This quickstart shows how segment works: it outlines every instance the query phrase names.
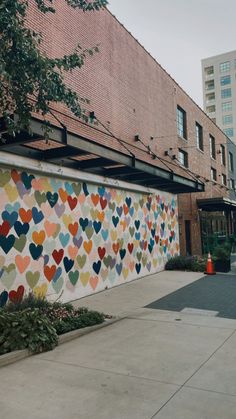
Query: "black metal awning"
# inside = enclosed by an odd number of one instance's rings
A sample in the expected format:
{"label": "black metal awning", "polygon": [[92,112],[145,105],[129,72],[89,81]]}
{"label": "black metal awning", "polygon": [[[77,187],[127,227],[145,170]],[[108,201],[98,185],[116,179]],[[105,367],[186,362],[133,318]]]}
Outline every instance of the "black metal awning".
{"label": "black metal awning", "polygon": [[59,127],[54,126],[50,134],[49,144],[45,142],[42,124],[40,120],[32,118],[31,123],[31,128],[32,136],[23,131],[12,138],[1,126],[0,120],[0,131],[1,137],[0,146],[0,150],[6,151],[15,154],[65,166],[76,170],[80,170],[110,178],[162,190],[173,193],[204,192],[204,184],[186,174],[186,177],[178,174],[173,171],[164,169],[155,164],[151,164],[135,157],[110,148],[93,140],[89,140]]}
{"label": "black metal awning", "polygon": [[221,197],[214,197],[216,198],[198,199],[197,200],[197,204],[199,209],[210,212],[222,211],[231,210],[236,211],[236,201],[231,200],[227,198]]}

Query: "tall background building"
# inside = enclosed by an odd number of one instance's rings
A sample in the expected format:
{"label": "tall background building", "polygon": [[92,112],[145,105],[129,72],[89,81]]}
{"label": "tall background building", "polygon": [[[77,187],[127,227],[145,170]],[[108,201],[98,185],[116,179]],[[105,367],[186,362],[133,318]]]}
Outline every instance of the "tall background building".
{"label": "tall background building", "polygon": [[228,137],[236,143],[236,50],[223,54],[207,58],[202,60],[203,95],[203,99],[204,109],[207,114],[224,132]]}

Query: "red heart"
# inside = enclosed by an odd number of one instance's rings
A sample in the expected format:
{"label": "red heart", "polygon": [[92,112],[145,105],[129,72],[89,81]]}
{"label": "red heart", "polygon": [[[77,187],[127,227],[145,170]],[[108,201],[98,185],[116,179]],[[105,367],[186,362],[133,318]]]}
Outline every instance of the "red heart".
{"label": "red heart", "polygon": [[78,202],[77,198],[76,197],[72,198],[71,196],[68,196],[67,200],[71,210],[73,210],[76,206]]}
{"label": "red heart", "polygon": [[159,240],[159,236],[157,235],[156,234],[155,239],[156,244],[158,244]]}
{"label": "red heart", "polygon": [[64,255],[64,250],[62,249],[58,250],[58,251],[55,249],[52,254],[52,255],[54,259],[57,264],[58,265],[59,265]]}
{"label": "red heart", "polygon": [[11,172],[11,176],[13,181],[14,181],[15,184],[19,181],[21,180],[21,174],[18,173],[17,170],[13,169]]}
{"label": "red heart", "polygon": [[48,266],[45,266],[44,268],[44,272],[45,276],[50,283],[53,278],[56,272],[56,268],[57,269],[55,265],[50,266],[52,267]]}
{"label": "red heart", "polygon": [[104,248],[99,247],[98,249],[98,253],[101,261],[104,257],[106,252],[106,249]]}
{"label": "red heart", "polygon": [[10,225],[8,221],[4,221],[2,224],[1,226],[0,224],[0,235],[4,236],[6,237],[10,230]]}
{"label": "red heart", "polygon": [[107,206],[107,200],[102,198],[101,196],[100,201],[100,203],[102,210],[106,208],[105,207]]}
{"label": "red heart", "polygon": [[18,291],[12,290],[9,292],[9,297],[10,301],[14,303],[15,304],[20,303],[23,297],[24,293],[24,286],[22,285],[20,285],[17,290]]}
{"label": "red heart", "polygon": [[133,251],[133,247],[134,247],[133,243],[128,243],[128,249],[130,253],[130,255]]}

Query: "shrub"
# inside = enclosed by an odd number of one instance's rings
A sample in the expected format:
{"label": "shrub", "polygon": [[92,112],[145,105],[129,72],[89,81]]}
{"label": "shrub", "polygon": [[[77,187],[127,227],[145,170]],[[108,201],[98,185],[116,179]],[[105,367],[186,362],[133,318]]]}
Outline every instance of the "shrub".
{"label": "shrub", "polygon": [[25,349],[29,349],[29,351],[34,353],[51,350],[58,344],[58,337],[55,329],[49,319],[38,310],[40,309],[27,309],[21,311],[19,316],[19,312],[9,312],[2,310],[0,313],[0,354],[2,354],[16,350]]}
{"label": "shrub", "polygon": [[205,258],[201,258],[197,256],[175,256],[177,257],[170,258],[167,262],[165,266],[166,271],[167,270],[174,270],[193,271],[198,271],[203,272],[206,266],[206,260]]}
{"label": "shrub", "polygon": [[218,260],[229,260],[230,258],[230,256],[231,250],[229,246],[223,245],[225,246],[219,246],[215,247],[215,248],[213,252],[213,256]]}
{"label": "shrub", "polygon": [[19,303],[16,303],[10,302],[3,307],[4,312],[5,311],[12,312],[21,311],[30,308],[30,309],[34,309],[36,308],[44,312],[48,309],[52,307],[56,309],[63,308],[61,307],[66,308],[67,311],[72,311],[73,309],[73,305],[68,303],[64,304],[59,302],[51,302],[49,301],[45,298],[40,297],[36,297],[33,293],[30,293],[24,297]]}
{"label": "shrub", "polygon": [[56,318],[52,323],[58,335],[74,330],[103,323],[105,317],[103,313],[101,313],[94,311],[89,311],[78,315],[70,316],[60,319]]}

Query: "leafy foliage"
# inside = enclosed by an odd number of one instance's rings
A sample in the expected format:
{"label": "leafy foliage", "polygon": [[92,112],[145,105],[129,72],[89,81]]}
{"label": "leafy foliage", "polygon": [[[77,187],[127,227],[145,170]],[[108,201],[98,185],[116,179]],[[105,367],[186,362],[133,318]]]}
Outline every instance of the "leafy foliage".
{"label": "leafy foliage", "polygon": [[54,319],[52,323],[58,335],[74,330],[103,323],[104,321],[104,314],[94,311],[87,311],[89,312],[85,313],[79,315],[64,317],[64,319]]}
{"label": "leafy foliage", "polygon": [[48,318],[37,309],[32,310],[28,309],[20,312],[9,312],[0,311],[0,354],[2,354],[16,350],[24,349],[28,348],[32,353],[51,350],[58,344],[58,337],[54,327],[52,325]]}
{"label": "leafy foliage", "polygon": [[206,266],[206,257],[202,258],[197,256],[175,256],[177,257],[170,258],[167,262],[165,266],[166,271],[167,270],[177,270],[203,272]]}
{"label": "leafy foliage", "polygon": [[223,246],[224,245],[220,246],[215,247],[215,248],[213,252],[213,256],[214,256],[216,260],[221,260],[226,261],[230,259],[231,250],[230,246],[225,245]]}
{"label": "leafy foliage", "polygon": [[[81,97],[64,83],[64,73],[83,66],[87,56],[99,51],[97,46],[83,50],[78,43],[73,52],[61,58],[48,58],[42,51],[40,47],[42,36],[27,27],[26,20],[29,0],[1,0],[0,9],[0,112],[6,123],[8,130],[13,134],[21,129],[29,129],[30,116],[32,112],[41,113],[45,116],[50,112],[50,102],[57,102],[63,103],[78,117],[87,120],[86,112],[81,108],[81,104],[88,101]],[[107,0],[98,0],[94,1],[84,0],[65,0],[68,5],[84,12],[98,10],[107,5]],[[41,13],[55,13],[54,0],[34,0]],[[15,123],[10,116],[15,112],[19,120]]]}

